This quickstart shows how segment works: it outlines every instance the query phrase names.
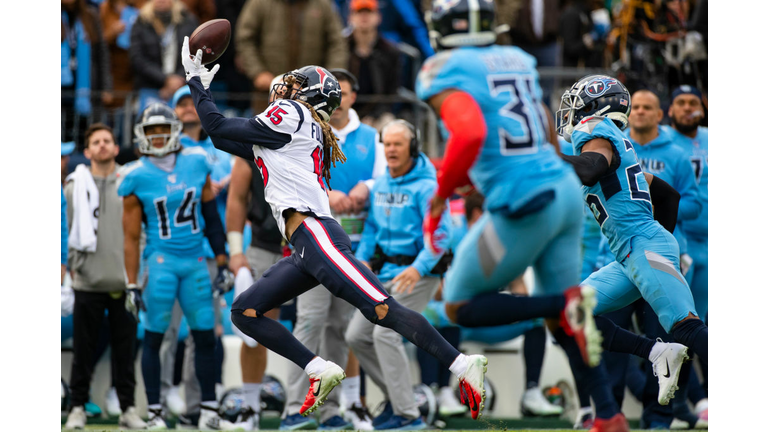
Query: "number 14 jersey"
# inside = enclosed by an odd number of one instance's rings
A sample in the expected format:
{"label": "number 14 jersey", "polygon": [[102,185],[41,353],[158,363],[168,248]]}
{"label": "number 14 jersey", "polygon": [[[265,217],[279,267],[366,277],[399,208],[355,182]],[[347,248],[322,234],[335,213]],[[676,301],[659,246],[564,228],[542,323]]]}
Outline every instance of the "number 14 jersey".
{"label": "number 14 jersey", "polygon": [[173,170],[169,172],[160,169],[145,156],[134,162],[123,167],[118,173],[118,195],[124,197],[130,195],[136,195],[142,206],[147,243],[144,252],[145,257],[154,252],[159,251],[178,256],[204,256],[204,223],[201,213],[200,204],[203,188],[212,170],[204,150],[197,147],[188,147],[177,153]]}
{"label": "number 14 jersey", "polygon": [[331,217],[328,196],[322,174],[323,162],[323,136],[321,127],[316,123],[308,109],[298,102],[291,100],[276,100],[265,111],[255,117],[254,121],[278,133],[291,135],[291,141],[279,148],[275,149],[253,145],[253,151],[255,162],[262,176],[265,189],[265,200],[270,204],[274,217],[284,238],[285,236],[285,220],[282,214],[286,209],[294,209],[300,212],[309,212],[319,216]]}

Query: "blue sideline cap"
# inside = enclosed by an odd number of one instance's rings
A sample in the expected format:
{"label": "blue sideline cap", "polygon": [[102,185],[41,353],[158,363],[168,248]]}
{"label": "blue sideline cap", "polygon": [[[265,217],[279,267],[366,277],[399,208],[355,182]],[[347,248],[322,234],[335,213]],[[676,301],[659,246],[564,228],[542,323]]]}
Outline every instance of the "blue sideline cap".
{"label": "blue sideline cap", "polygon": [[171,109],[175,109],[178,103],[182,98],[187,97],[191,97],[191,93],[188,85],[184,85],[177,90],[174,94],[171,103]]}
{"label": "blue sideline cap", "polygon": [[75,146],[75,142],[71,141],[73,142],[61,142],[61,156],[65,156],[69,155],[74,152]]}
{"label": "blue sideline cap", "polygon": [[686,94],[691,94],[702,100],[702,93],[696,88],[692,86],[688,85],[681,85],[675,89],[672,93],[671,101],[674,101],[679,95]]}

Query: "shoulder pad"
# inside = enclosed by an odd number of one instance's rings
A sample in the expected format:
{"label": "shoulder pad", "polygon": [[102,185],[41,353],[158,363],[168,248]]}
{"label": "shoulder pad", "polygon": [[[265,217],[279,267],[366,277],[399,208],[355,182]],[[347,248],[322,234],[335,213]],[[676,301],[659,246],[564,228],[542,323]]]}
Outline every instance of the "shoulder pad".
{"label": "shoulder pad", "polygon": [[208,155],[204,149],[198,146],[190,146],[188,147],[183,147],[181,151],[181,154],[186,155],[199,155],[203,156],[207,158]]}
{"label": "shoulder pad", "polygon": [[422,87],[426,89],[430,87],[432,82],[452,56],[454,50],[449,50],[445,51],[442,51],[427,59],[420,70],[417,79],[420,83]]}
{"label": "shoulder pad", "polygon": [[123,178],[132,172],[139,168],[143,166],[143,161],[139,159],[131,162],[118,168],[116,174],[117,178]]}

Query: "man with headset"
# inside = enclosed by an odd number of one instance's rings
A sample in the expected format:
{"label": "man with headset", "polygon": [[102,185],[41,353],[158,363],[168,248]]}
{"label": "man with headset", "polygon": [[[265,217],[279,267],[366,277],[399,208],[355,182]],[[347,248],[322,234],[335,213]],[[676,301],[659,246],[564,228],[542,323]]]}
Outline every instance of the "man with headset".
{"label": "man with headset", "polygon": [[[370,207],[356,257],[374,271],[386,289],[400,304],[417,312],[422,312],[438,288],[440,275],[447,266],[441,255],[435,254],[425,247],[422,222],[429,211],[429,202],[437,187],[435,168],[424,154],[419,151],[417,132],[411,124],[402,120],[395,120],[386,125],[381,133],[388,170],[374,181],[370,196]],[[372,422],[375,429],[420,429],[425,427],[413,394],[410,374],[404,373],[409,367],[401,336],[392,330],[374,325],[357,311],[353,317],[346,334],[347,343],[358,358],[362,369],[381,388],[388,402],[383,413]],[[443,251],[448,249],[450,229],[446,221],[450,220],[447,213],[436,231],[437,241]]]}

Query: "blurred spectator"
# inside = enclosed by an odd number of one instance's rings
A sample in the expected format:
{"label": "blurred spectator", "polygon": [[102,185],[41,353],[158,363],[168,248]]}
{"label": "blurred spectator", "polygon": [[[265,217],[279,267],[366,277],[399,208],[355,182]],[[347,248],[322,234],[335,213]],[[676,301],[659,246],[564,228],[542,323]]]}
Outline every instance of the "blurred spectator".
{"label": "blurred spectator", "polygon": [[70,384],[72,395],[72,408],[64,428],[83,429],[86,419],[84,406],[87,402],[94,365],[92,359],[95,352],[105,310],[108,314],[116,386],[122,412],[119,420],[120,428],[143,429],[146,425],[140,418],[134,406],[135,383],[134,350],[137,323],[125,308],[125,275],[122,263],[123,255],[122,201],[117,194],[116,157],[119,151],[110,128],[97,122],[86,131],[85,154],[92,162],[90,169],[84,165],[78,165],[74,173],[67,177],[65,192],[68,204],[67,215],[69,230],[69,266],[73,275],[72,287],[75,291],[73,347],[74,356]]}
{"label": "blurred spectator", "polygon": [[562,66],[567,67],[601,67],[603,62],[602,58],[605,45],[601,40],[592,18],[592,10],[600,4],[600,0],[572,0],[565,8],[560,17],[560,35],[563,41]]}
{"label": "blurred spectator", "polygon": [[203,23],[210,20],[217,18],[217,8],[214,0],[181,0],[186,6],[189,11],[197,18],[199,23]]}
{"label": "blurred spectator", "polygon": [[[217,76],[221,78],[216,80],[212,83],[212,91],[219,91],[237,93],[250,93],[252,90],[252,83],[247,77],[237,55],[238,50],[236,38],[233,36],[230,41],[230,45],[221,56],[217,62],[221,66]],[[217,17],[227,19],[230,23],[234,32],[237,27],[241,12],[246,0],[216,0]],[[228,97],[226,100],[217,98],[217,103],[225,102],[227,106],[242,111],[250,107],[250,97],[236,98]]]}
{"label": "blurred spectator", "polygon": [[167,102],[177,89],[186,84],[184,71],[181,62],[180,49],[184,37],[190,35],[197,26],[198,22],[189,12],[180,0],[150,0],[139,10],[139,16],[132,29],[129,51],[130,61],[134,76],[134,87],[139,93],[139,111],[143,111],[145,106],[160,99]]}
{"label": "blurred spectator", "polygon": [[130,43],[130,37],[131,29],[138,15],[138,11],[147,0],[105,0],[100,6],[100,16],[101,24],[104,30],[104,38],[107,44],[109,52],[110,68],[115,93],[113,98],[105,103],[108,108],[120,107],[124,103],[126,94],[133,90],[133,74],[131,70],[128,50]]}
{"label": "blurred spectator", "polygon": [[62,141],[69,141],[81,137],[87,126],[88,117],[92,114],[101,112],[102,102],[110,102],[112,85],[109,69],[109,60],[107,46],[104,40],[96,8],[86,4],[86,0],[61,0],[61,79]]}
{"label": "blurred spectator", "polygon": [[[382,17],[382,21],[379,30],[385,38],[396,43],[403,42],[415,47],[420,51],[422,57],[422,61],[435,53],[431,45],[423,13],[419,8],[419,2],[416,0],[382,0],[379,4],[379,10]],[[352,9],[351,5],[355,0],[350,1],[350,14]]]}
{"label": "blurred spectator", "polygon": [[329,69],[334,68],[346,67],[348,63],[348,49],[341,33],[342,29],[341,20],[329,0],[248,0],[243,8],[235,30],[235,37],[238,59],[256,91],[253,101],[253,111],[260,112],[266,107],[271,80],[278,74],[293,70],[306,65],[318,65]]}
{"label": "blurred spectator", "polygon": [[[350,5],[349,23],[352,29],[351,34],[347,37],[350,52],[349,71],[358,78],[359,88],[357,95],[395,95],[399,86],[400,68],[400,52],[393,44],[383,38],[378,30],[381,20],[377,0],[351,0]],[[368,125],[373,125],[378,129],[380,124],[385,124],[395,118],[391,113],[393,104],[369,102],[356,104],[355,108],[362,122]]]}
{"label": "blurred spectator", "polygon": [[[514,17],[515,21],[505,22],[500,20],[499,24],[509,24],[511,28],[509,32],[512,44],[522,49],[536,58],[538,67],[553,67],[558,66],[559,52],[558,42],[560,11],[559,0],[498,0],[498,9],[507,11],[508,16]],[[550,78],[542,78],[541,83],[544,104],[549,105],[549,101],[554,85],[554,80]]]}

